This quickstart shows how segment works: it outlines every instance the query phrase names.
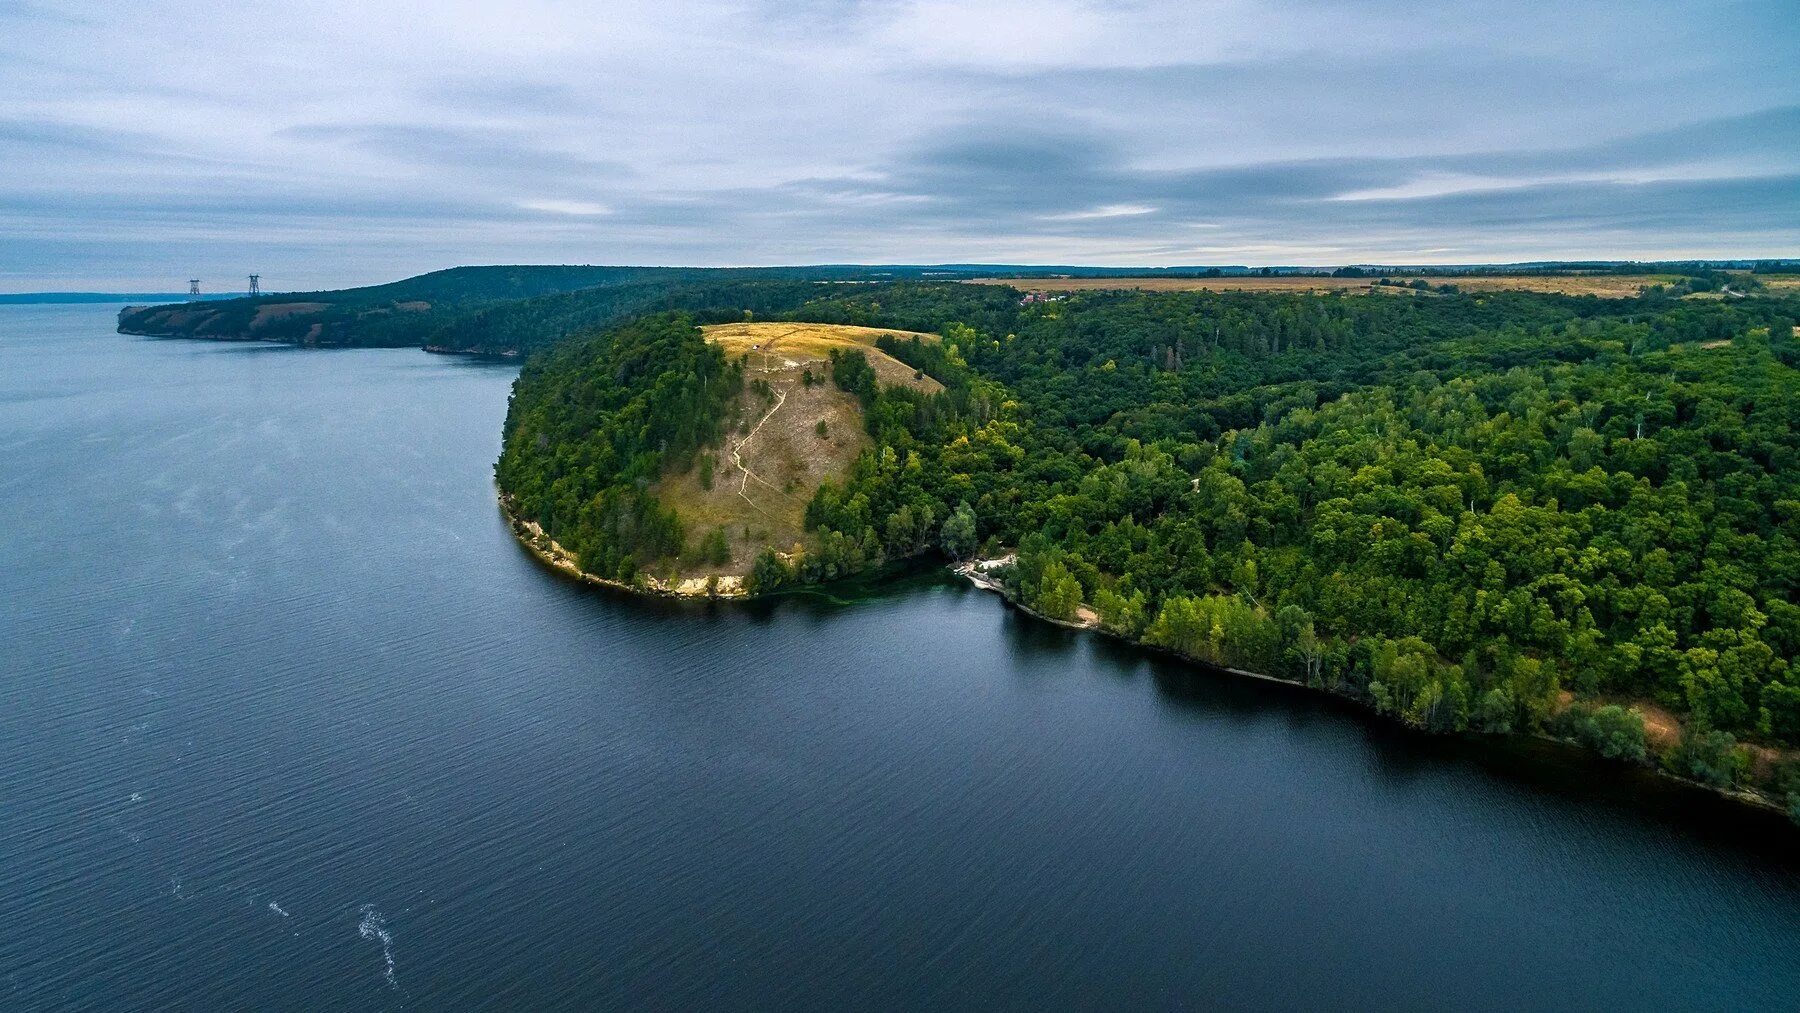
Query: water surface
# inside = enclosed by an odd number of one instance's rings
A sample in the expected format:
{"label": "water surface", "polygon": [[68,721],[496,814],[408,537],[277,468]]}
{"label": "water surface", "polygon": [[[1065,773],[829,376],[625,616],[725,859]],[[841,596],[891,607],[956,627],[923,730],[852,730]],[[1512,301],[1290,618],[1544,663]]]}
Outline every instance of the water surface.
{"label": "water surface", "polygon": [[896,1007],[1792,1007],[1800,993],[1800,877],[1785,824],[1662,787],[1626,783],[1615,769],[1413,737],[1301,692],[1221,678],[1020,619],[990,598],[924,572],[853,605],[799,599],[754,607],[660,607],[569,584],[536,566],[505,533],[488,482],[513,370],[408,351],[323,351],[141,339],[111,334],[113,307],[0,307],[0,1004],[8,1008],[295,1008]]}

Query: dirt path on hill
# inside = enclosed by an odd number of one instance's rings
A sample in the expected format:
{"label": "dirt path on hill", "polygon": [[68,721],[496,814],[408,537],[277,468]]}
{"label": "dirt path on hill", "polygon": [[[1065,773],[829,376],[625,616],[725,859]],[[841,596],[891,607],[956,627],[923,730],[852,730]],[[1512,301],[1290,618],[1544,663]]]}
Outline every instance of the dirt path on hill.
{"label": "dirt path on hill", "polygon": [[747,486],[749,481],[753,480],[783,496],[787,495],[783,490],[755,474],[743,463],[741,452],[775,413],[780,410],[786,399],[786,391],[777,390],[775,403],[746,435],[734,444],[731,453],[732,463],[742,474],[738,494],[755,509],[766,516],[772,516],[747,495]]}

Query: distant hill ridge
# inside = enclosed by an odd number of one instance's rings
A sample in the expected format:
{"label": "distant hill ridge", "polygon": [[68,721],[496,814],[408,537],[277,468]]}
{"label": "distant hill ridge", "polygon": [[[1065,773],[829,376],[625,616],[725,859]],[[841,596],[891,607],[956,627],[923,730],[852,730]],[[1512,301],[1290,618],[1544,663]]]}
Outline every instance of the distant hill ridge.
{"label": "distant hill ridge", "polygon": [[[1626,261],[1553,262],[1528,264],[1401,267],[1205,266],[1158,268],[997,264],[865,265],[722,268],[568,265],[505,265],[456,267],[376,286],[129,306],[118,315],[120,333],[235,341],[267,341],[330,347],[420,347],[436,351],[517,358],[583,330],[615,324],[646,312],[737,304],[753,311],[759,303],[792,304],[793,286],[831,282],[854,283],[966,280],[982,277],[1028,285],[1032,278],[1163,278],[1402,273],[1435,277],[1653,272],[1677,275],[1733,270],[1772,274],[1800,273],[1800,260],[1637,263]],[[170,296],[129,297],[92,294],[0,296],[3,301],[97,301],[165,299]]]}

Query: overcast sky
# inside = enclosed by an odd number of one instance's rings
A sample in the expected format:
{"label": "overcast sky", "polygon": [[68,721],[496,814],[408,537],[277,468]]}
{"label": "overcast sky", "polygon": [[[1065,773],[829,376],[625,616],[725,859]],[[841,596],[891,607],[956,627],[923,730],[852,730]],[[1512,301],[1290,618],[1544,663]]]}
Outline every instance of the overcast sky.
{"label": "overcast sky", "polygon": [[181,289],[192,275],[223,291],[257,270],[271,290],[362,284],[463,263],[731,264],[1005,262],[1121,265],[1507,261],[1546,258],[1800,256],[1800,3],[1774,2],[1478,3],[1136,2],[703,3],[207,2],[62,3],[0,0],[0,289]]}

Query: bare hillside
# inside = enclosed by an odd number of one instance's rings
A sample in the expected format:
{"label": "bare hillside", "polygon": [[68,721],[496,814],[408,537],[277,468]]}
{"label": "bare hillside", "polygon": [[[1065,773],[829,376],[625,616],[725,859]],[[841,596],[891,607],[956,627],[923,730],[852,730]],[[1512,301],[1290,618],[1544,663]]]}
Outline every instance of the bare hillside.
{"label": "bare hillside", "polygon": [[[935,392],[942,386],[876,348],[875,340],[886,333],[937,341],[934,335],[841,325],[769,322],[713,325],[703,328],[706,338],[745,363],[745,382],[723,445],[684,474],[665,477],[655,489],[659,498],[682,516],[695,557],[682,562],[680,574],[685,581],[702,584],[709,575],[728,579],[745,574],[764,545],[784,552],[805,541],[804,509],[821,483],[843,476],[868,442],[857,400],[832,384],[828,356],[832,350],[861,349],[882,382]],[[703,559],[698,549],[710,535],[723,530],[728,559]]]}

